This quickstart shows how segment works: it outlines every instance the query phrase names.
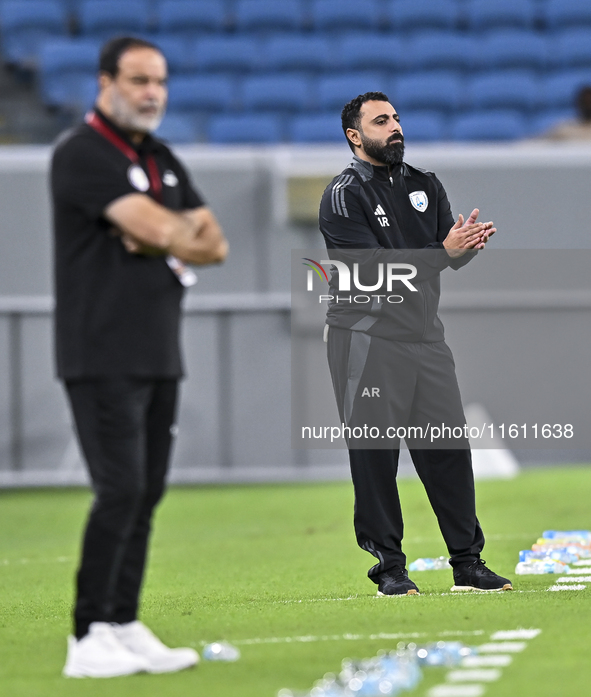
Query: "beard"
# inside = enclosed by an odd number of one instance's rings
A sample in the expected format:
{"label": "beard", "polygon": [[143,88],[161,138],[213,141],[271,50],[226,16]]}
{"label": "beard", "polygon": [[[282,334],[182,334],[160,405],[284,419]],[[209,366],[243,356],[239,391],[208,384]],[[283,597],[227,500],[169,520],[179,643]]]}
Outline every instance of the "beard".
{"label": "beard", "polygon": [[[137,108],[132,106],[125,98],[116,92],[112,94],[111,106],[113,119],[119,126],[125,130],[148,134],[156,130],[159,126],[163,118],[165,109],[163,105],[159,105],[153,102],[147,103]],[[157,113],[152,113],[155,107]],[[143,110],[151,110],[143,113]]]}
{"label": "beard", "polygon": [[402,164],[404,155],[404,137],[400,134],[393,135],[385,142],[367,138],[360,130],[360,135],[364,152],[377,161],[389,166],[396,166]]}

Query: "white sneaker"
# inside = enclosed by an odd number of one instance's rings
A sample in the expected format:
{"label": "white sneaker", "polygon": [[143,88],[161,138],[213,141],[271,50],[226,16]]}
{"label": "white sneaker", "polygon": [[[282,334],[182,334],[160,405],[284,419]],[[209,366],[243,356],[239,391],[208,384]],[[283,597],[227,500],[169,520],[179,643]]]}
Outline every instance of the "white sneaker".
{"label": "white sneaker", "polygon": [[198,654],[193,648],[168,648],[141,622],[137,620],[126,624],[113,625],[113,629],[119,641],[130,651],[137,655],[147,659],[149,665],[148,672],[153,673],[161,673],[178,671],[196,665],[200,659]]}
{"label": "white sneaker", "polygon": [[95,622],[90,624],[88,634],[79,640],[72,636],[68,637],[68,650],[66,662],[63,672],[64,677],[87,677],[104,678],[128,675],[140,672],[149,671],[149,663],[145,658],[132,652],[122,644],[116,636],[111,624],[104,622]]}

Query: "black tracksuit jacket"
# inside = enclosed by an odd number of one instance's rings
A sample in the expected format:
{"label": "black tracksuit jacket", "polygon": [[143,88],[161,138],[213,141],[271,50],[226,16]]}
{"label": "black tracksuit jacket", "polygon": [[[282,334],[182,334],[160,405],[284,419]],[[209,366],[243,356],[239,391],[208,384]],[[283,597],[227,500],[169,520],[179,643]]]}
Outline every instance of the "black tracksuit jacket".
{"label": "black tracksuit jacket", "polygon": [[375,166],[354,156],[352,163],[328,185],[321,200],[319,222],[331,259],[345,261],[350,267],[356,262],[360,264],[359,276],[368,286],[377,281],[376,263],[400,262],[413,264],[419,272],[411,282],[419,292],[412,292],[402,284],[394,292],[404,298],[402,302],[391,304],[375,296],[388,294],[385,287],[370,294],[370,303],[346,302],[351,293],[338,292],[336,269],[332,275],[329,292],[334,299],[328,302],[327,325],[351,329],[394,340],[413,342],[434,342],[444,340],[443,326],[437,315],[440,292],[440,271],[449,266],[456,269],[466,264],[476,253],[468,252],[458,259],[451,259],[442,245],[455,221],[443,186],[433,173],[404,164],[390,169],[386,166]]}

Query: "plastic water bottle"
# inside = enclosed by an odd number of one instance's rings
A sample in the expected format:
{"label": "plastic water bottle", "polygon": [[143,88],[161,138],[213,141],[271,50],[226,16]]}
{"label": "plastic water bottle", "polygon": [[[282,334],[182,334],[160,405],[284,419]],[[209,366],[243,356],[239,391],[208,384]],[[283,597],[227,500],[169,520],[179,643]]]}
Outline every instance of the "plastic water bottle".
{"label": "plastic water bottle", "polygon": [[230,662],[237,661],[240,657],[240,650],[227,642],[222,642],[209,643],[203,648],[202,655],[205,660],[212,661],[223,661]]}
{"label": "plastic water bottle", "polygon": [[564,547],[539,551],[527,550],[521,550],[519,553],[519,561],[523,562],[535,560],[550,561],[559,561],[566,564],[571,564],[578,560],[579,556],[576,554],[569,552],[568,548]]}
{"label": "plastic water bottle", "polygon": [[516,565],[515,573],[519,575],[546,574],[559,574],[568,573],[569,569],[569,566],[558,561],[547,560],[532,560],[528,561],[520,562]]}
{"label": "plastic water bottle", "polygon": [[434,644],[430,644],[417,649],[417,657],[420,663],[429,666],[450,666],[457,665],[467,656],[474,654],[476,650],[466,646],[462,642],[454,641],[445,642],[441,641]]}
{"label": "plastic water bottle", "polygon": [[591,531],[587,530],[579,530],[561,531],[549,530],[543,532],[542,538],[553,540],[556,539],[567,540],[575,542],[581,541],[587,544],[591,542]]}
{"label": "plastic water bottle", "polygon": [[443,556],[436,558],[420,558],[410,563],[408,569],[411,571],[438,570],[451,568],[448,558]]}

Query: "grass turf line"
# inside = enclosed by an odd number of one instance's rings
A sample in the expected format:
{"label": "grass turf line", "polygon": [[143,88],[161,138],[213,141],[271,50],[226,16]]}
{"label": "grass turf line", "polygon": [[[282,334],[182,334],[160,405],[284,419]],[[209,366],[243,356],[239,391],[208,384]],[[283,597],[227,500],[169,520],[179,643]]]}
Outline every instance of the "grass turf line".
{"label": "grass turf line", "polygon": [[[515,588],[536,593],[450,595],[451,571],[417,572],[411,575],[423,593],[420,597],[375,598],[376,587],[364,576],[373,559],[356,547],[352,527],[353,490],[347,483],[186,488],[171,489],[158,512],[140,616],[170,645],[192,645],[199,649],[203,643],[221,638],[239,642],[243,658],[235,664],[203,663],[195,670],[172,675],[141,675],[109,680],[67,680],[60,677],[65,655],[65,636],[69,632],[71,596],[81,530],[91,495],[85,490],[0,491],[0,682],[2,694],[18,697],[91,696],[178,697],[192,693],[217,697],[274,697],[281,686],[306,690],[327,671],[337,671],[343,656],[373,656],[379,648],[395,648],[396,640],[370,639],[378,633],[421,633],[420,642],[438,639],[441,632],[484,630],[484,635],[466,638],[466,643],[486,643],[494,630],[536,626],[543,630],[486,691],[487,697],[552,697],[568,693],[586,694],[591,676],[588,659],[591,643],[588,628],[591,590],[546,593],[556,576],[514,576],[518,549],[527,548],[544,529],[590,528],[589,499],[591,468],[559,468],[525,472],[515,480],[477,483],[478,512],[488,542],[483,555],[494,570],[513,579]],[[405,550],[409,559],[445,554],[445,548],[420,482],[402,479],[400,489],[406,524]],[[314,636],[342,637],[347,634],[364,637],[310,642],[254,643],[249,640]],[[424,695],[429,687],[444,680],[445,671],[431,670],[414,694]]]}

